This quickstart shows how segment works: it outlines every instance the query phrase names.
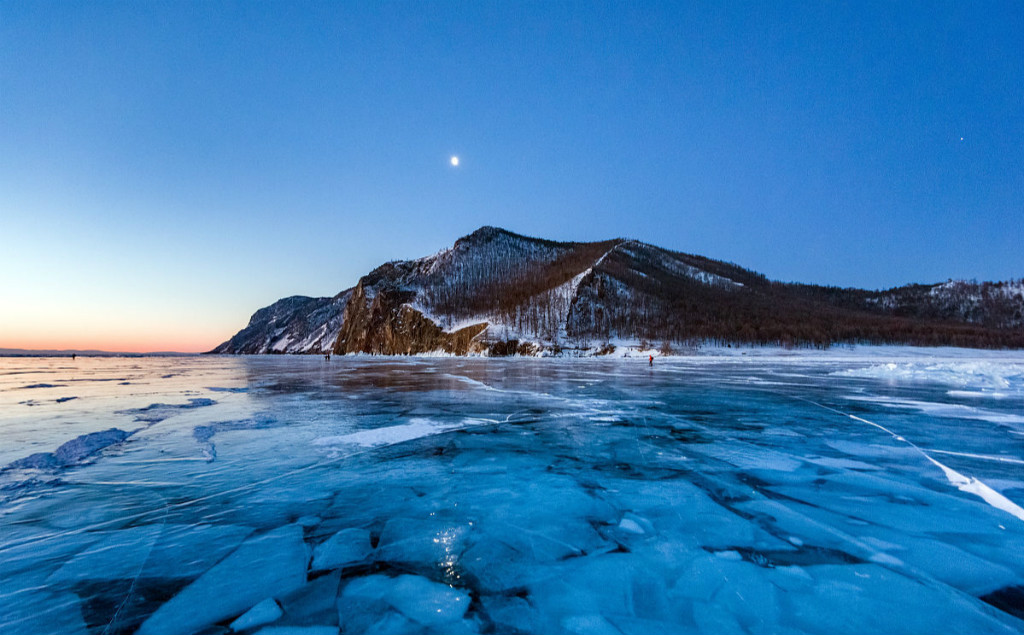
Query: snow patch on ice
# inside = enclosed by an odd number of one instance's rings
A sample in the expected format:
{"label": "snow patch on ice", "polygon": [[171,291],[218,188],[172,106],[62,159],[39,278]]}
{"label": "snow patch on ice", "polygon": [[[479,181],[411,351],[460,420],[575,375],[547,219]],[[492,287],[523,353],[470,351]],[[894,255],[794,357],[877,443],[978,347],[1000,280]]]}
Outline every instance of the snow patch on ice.
{"label": "snow patch on ice", "polygon": [[424,437],[443,433],[473,425],[478,425],[489,421],[474,419],[466,419],[456,422],[444,422],[423,418],[414,418],[405,424],[384,427],[356,432],[344,435],[321,437],[315,440],[314,445],[322,446],[343,445],[354,445],[362,447],[374,447],[401,443]]}
{"label": "snow patch on ice", "polygon": [[891,362],[833,372],[832,376],[878,379],[896,382],[910,382],[933,383],[952,386],[969,391],[971,396],[986,395],[990,396],[1011,394],[1024,395],[1024,364],[984,360],[954,361],[943,360],[941,361],[915,361]]}
{"label": "snow patch on ice", "polygon": [[1024,509],[976,478],[966,476],[941,463],[925,453],[928,459],[942,470],[949,482],[962,491],[971,493],[981,498],[990,505],[1011,514],[1024,522]]}

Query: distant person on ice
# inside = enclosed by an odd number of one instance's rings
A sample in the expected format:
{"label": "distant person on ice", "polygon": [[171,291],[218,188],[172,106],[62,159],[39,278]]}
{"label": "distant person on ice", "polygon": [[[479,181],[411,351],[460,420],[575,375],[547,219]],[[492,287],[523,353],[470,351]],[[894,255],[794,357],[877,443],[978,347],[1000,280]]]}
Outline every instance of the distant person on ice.
{"label": "distant person on ice", "polygon": [[653,355],[649,355],[649,365],[652,366],[653,366]]}

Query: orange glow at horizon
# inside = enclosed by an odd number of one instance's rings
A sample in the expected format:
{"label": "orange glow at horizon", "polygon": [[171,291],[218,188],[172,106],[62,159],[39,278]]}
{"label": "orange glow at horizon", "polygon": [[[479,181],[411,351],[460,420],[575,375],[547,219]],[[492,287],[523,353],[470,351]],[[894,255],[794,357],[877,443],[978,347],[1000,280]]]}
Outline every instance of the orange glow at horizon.
{"label": "orange glow at horizon", "polygon": [[205,325],[201,328],[151,316],[141,316],[137,322],[121,319],[112,319],[109,323],[79,315],[79,324],[72,328],[54,318],[38,320],[35,324],[29,325],[22,322],[15,324],[3,324],[0,319],[0,348],[12,348],[34,350],[94,350],[123,353],[176,352],[189,353],[199,353],[209,351],[233,335],[239,328],[222,325]]}
{"label": "orange glow at horizon", "polygon": [[187,353],[207,352],[236,333],[245,323],[240,312],[218,307],[201,312],[197,305],[154,294],[150,297],[89,297],[88,293],[54,294],[47,289],[31,294],[25,293],[8,301],[0,294],[0,307],[7,306],[9,310],[0,312],[0,347],[33,350],[94,350],[119,353],[178,352]]}
{"label": "orange glow at horizon", "polygon": [[137,334],[127,334],[121,337],[111,335],[19,337],[6,337],[0,333],[0,348],[36,350],[94,350],[119,353],[141,353],[164,352],[201,353],[211,350],[230,336],[212,336],[204,334],[168,334],[160,336]]}

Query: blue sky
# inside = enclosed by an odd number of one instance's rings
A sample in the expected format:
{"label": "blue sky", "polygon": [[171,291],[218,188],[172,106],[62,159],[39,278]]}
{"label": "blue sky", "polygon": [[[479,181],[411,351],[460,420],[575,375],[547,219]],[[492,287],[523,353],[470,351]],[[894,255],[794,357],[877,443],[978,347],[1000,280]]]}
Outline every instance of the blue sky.
{"label": "blue sky", "polygon": [[999,279],[1024,277],[1024,5],[1013,2],[692,3],[414,2],[6,2],[0,12],[0,346],[97,346],[125,350],[207,350],[236,332],[256,309],[288,294],[333,295],[385,260],[426,256],[485,223],[548,238],[577,241],[627,237],[742,264],[775,279],[874,288],[958,278]]}

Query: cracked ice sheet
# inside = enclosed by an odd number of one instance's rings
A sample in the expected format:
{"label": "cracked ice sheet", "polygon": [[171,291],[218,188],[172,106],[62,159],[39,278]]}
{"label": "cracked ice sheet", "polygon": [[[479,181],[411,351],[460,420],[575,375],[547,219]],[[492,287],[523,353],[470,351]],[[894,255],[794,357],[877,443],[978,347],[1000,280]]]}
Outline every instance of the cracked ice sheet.
{"label": "cracked ice sheet", "polygon": [[[382,632],[516,630],[526,633],[571,632],[1020,632],[1021,620],[978,599],[1024,583],[1024,522],[952,483],[916,449],[841,413],[847,408],[902,435],[966,479],[976,479],[1018,504],[1022,440],[990,422],[845,399],[845,395],[970,406],[997,417],[1021,415],[1012,361],[986,357],[987,372],[954,387],[967,393],[991,391],[991,373],[1008,380],[1000,399],[951,394],[951,384],[913,378],[844,376],[866,361],[823,356],[659,360],[653,370],[642,360],[334,359],[300,357],[109,360],[90,371],[95,380],[73,405],[86,431],[130,424],[135,410],[215,396],[216,404],[182,409],[48,482],[28,474],[0,474],[0,568],[6,574],[0,600],[12,616],[6,624],[36,632],[74,632],[195,631],[236,620],[258,607],[267,632]],[[65,415],[50,405],[0,410],[0,434],[13,425],[9,451],[16,457],[31,455],[33,425],[50,450],[80,433],[55,435],[41,410],[62,421]],[[63,370],[43,365],[31,377],[9,376],[16,386],[68,383]],[[201,595],[205,618],[176,623],[177,609]],[[281,577],[260,563],[278,560],[291,573]],[[248,576],[259,589],[234,584]]]}

